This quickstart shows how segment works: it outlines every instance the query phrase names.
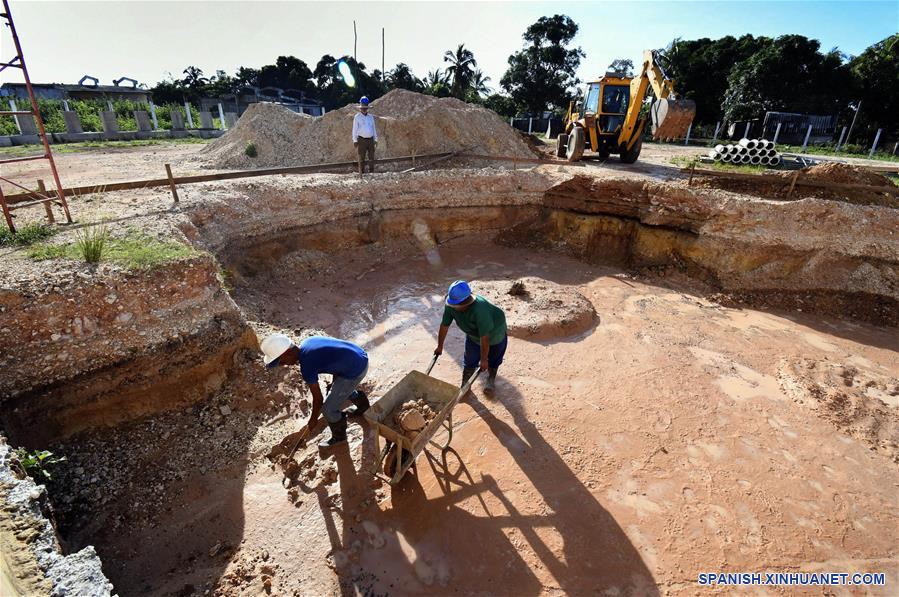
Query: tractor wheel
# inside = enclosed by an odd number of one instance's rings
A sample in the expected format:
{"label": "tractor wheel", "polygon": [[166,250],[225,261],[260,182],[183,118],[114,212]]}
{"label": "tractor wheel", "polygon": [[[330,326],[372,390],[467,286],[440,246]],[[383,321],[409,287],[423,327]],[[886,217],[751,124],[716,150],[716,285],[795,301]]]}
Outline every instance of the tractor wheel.
{"label": "tractor wheel", "polygon": [[609,147],[601,147],[598,151],[598,156],[600,160],[604,161],[608,160],[611,154],[611,151],[607,148]]}
{"label": "tractor wheel", "polygon": [[566,157],[568,161],[573,162],[579,161],[583,154],[585,147],[585,130],[581,127],[574,127],[571,132],[568,139],[566,151]]}
{"label": "tractor wheel", "polygon": [[626,151],[622,151],[620,155],[620,159],[622,163],[631,164],[636,162],[641,152],[642,146],[642,135],[634,144],[632,148]]}
{"label": "tractor wheel", "polygon": [[558,135],[557,139],[556,156],[560,158],[565,158],[566,156],[567,146],[569,135],[563,133]]}

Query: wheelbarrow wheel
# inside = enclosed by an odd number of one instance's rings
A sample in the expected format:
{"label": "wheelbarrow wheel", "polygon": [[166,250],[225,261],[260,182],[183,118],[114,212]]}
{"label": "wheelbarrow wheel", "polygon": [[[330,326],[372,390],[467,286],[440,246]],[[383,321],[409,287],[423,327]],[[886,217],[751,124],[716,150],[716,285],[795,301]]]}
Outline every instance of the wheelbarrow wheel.
{"label": "wheelbarrow wheel", "polygon": [[[383,463],[383,473],[392,479],[397,471],[397,447],[394,443],[389,449]],[[403,450],[403,465],[409,464],[412,459],[412,454],[407,450]]]}

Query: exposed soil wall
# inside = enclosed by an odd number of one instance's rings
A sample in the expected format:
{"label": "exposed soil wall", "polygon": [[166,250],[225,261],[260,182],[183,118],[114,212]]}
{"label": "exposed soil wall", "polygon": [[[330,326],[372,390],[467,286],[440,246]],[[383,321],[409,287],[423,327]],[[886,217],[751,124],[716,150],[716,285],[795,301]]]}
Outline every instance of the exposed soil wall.
{"label": "exposed soil wall", "polygon": [[15,442],[30,446],[92,426],[113,424],[197,400],[219,387],[227,374],[232,355],[239,348],[256,344],[234,303],[218,283],[216,263],[208,256],[164,265],[150,272],[130,272],[108,267],[72,266],[28,287],[0,292],[0,344],[2,352],[0,387],[3,425]]}

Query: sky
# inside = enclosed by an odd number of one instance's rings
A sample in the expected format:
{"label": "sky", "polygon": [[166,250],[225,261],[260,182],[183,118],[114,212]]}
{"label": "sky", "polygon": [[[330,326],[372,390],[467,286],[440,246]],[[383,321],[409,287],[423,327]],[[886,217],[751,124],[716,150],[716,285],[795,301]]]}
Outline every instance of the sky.
{"label": "sky", "polygon": [[[76,83],[85,73],[98,77],[103,85],[124,74],[150,86],[172,73],[178,78],[185,67],[194,64],[210,75],[220,68],[232,75],[238,66],[257,67],[272,63],[278,55],[296,55],[313,69],[322,54],[353,55],[353,19],[358,31],[357,57],[370,71],[381,66],[381,28],[385,30],[386,68],[403,61],[422,79],[432,69],[444,67],[443,53],[462,42],[473,51],[480,67],[491,79],[489,86],[498,88],[510,54],[522,47],[522,32],[542,15],[567,14],[581,27],[574,42],[586,52],[577,76],[586,80],[602,74],[614,58],[629,58],[638,63],[644,49],[662,47],[677,37],[688,39],[747,34],[773,36],[794,33],[818,39],[825,51],[835,47],[849,54],[858,54],[871,44],[899,31],[899,1],[719,1],[469,2],[280,2],[215,0],[207,2],[119,0],[107,2],[11,0],[11,7],[33,82]],[[13,46],[7,30],[0,32],[2,58],[9,58]],[[0,72],[0,82],[22,81],[17,68]]]}

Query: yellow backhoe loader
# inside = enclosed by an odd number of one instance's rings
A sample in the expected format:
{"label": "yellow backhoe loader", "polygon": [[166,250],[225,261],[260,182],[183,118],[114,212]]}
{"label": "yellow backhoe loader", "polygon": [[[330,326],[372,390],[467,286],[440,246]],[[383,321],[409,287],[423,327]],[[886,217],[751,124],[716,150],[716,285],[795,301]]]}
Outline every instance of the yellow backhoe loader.
{"label": "yellow backhoe loader", "polygon": [[695,101],[678,99],[673,90],[674,81],[667,77],[659,62],[655,51],[647,50],[638,76],[632,78],[608,75],[587,84],[579,100],[570,104],[565,120],[565,130],[557,139],[556,155],[573,162],[581,159],[586,148],[593,149],[603,161],[613,154],[619,154],[621,161],[629,164],[635,162],[640,154],[646,118],[640,114],[650,85],[656,97],[649,109],[653,138],[666,140],[684,138],[696,114]]}

